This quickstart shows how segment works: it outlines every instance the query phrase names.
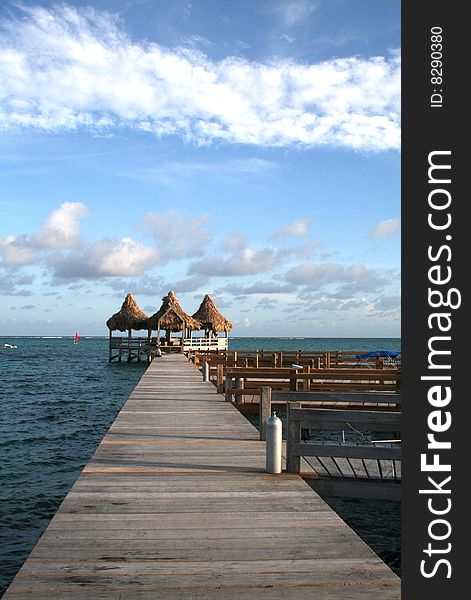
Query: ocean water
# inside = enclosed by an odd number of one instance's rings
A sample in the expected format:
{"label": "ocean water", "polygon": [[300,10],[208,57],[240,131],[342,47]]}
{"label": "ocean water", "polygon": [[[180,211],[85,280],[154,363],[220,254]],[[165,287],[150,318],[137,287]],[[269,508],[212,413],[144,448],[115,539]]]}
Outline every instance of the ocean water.
{"label": "ocean water", "polygon": [[[70,338],[24,338],[0,337],[0,503],[0,597],[5,590],[35,544],[145,370],[146,363],[108,363],[108,338],[82,338],[76,347]],[[384,514],[385,506],[371,501],[353,501],[332,499],[332,504],[343,518],[380,554],[384,545],[383,557],[398,571],[400,566],[398,507],[389,508],[390,517],[378,519],[378,514]],[[400,351],[400,340],[396,338],[235,338],[230,340],[230,349],[301,350],[347,350],[370,351],[381,349]],[[4,343],[15,345],[18,348],[4,348]],[[379,520],[380,524],[376,532],[375,525]]]}

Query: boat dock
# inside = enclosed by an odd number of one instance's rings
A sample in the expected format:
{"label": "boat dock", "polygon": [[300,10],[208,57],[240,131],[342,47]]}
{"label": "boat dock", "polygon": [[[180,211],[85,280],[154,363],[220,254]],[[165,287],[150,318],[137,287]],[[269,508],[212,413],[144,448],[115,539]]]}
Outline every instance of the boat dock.
{"label": "boat dock", "polygon": [[153,360],[4,596],[7,600],[34,599],[195,599],[204,600],[233,598],[238,600],[314,598],[324,599],[400,599],[400,580],[297,473],[270,474],[265,472],[265,442],[259,440],[259,433],[217,389],[181,354],[169,354]]}

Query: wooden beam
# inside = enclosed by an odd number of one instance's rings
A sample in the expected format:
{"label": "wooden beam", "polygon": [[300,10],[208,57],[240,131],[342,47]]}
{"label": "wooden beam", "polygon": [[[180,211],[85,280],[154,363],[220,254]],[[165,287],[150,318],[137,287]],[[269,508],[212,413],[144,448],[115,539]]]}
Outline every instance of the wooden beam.
{"label": "wooden beam", "polygon": [[400,431],[401,421],[401,413],[396,411],[343,410],[335,409],[307,408],[298,408],[294,409],[293,403],[287,403],[292,407],[291,415],[291,419],[299,422],[303,428],[316,429],[345,429],[347,422],[358,430],[365,431]]}

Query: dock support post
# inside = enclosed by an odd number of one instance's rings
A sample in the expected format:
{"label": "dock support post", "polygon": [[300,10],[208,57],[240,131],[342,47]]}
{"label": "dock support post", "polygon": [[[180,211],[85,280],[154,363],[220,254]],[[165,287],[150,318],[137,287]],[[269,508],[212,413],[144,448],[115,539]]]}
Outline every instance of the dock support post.
{"label": "dock support post", "polygon": [[266,421],[271,415],[271,393],[272,391],[270,387],[261,387],[260,390],[259,418],[260,422],[260,440],[265,442],[266,438]]}
{"label": "dock support post", "polygon": [[296,369],[290,376],[290,391],[297,391],[297,377],[298,369]]}
{"label": "dock support post", "polygon": [[[237,377],[235,381],[237,390],[240,390],[244,388],[244,379],[239,377]],[[235,399],[236,402],[240,402],[243,403],[244,401],[244,396],[238,394]]]}
{"label": "dock support post", "polygon": [[331,364],[330,363],[330,352],[327,352],[324,354],[325,368],[330,368]]}
{"label": "dock support post", "polygon": [[203,381],[207,382],[208,381],[210,380],[209,375],[209,362],[206,360],[203,364]]}
{"label": "dock support post", "polygon": [[230,373],[228,373],[230,372],[226,373],[225,382],[225,401],[227,402],[231,402],[232,400],[232,377]]}
{"label": "dock support post", "polygon": [[301,404],[300,402],[287,402],[287,431],[286,454],[286,471],[290,473],[300,473],[300,456],[294,455],[294,446],[301,442],[301,423],[293,418],[292,409],[296,408],[300,408]]}
{"label": "dock support post", "polygon": [[221,393],[223,392],[224,378],[224,365],[222,364],[218,364],[217,367],[217,393]]}

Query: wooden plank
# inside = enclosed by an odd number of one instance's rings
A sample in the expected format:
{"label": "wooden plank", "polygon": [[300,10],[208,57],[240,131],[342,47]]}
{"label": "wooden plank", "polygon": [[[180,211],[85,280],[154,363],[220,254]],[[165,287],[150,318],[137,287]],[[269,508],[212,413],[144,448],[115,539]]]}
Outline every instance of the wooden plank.
{"label": "wooden plank", "polygon": [[401,460],[401,447],[387,447],[374,445],[365,445],[333,443],[310,443],[293,444],[292,450],[295,454],[305,456],[326,456],[373,459],[378,459]]}
{"label": "wooden plank", "polygon": [[381,432],[400,431],[401,425],[401,413],[394,411],[371,411],[365,410],[359,411],[353,410],[353,411],[334,409],[318,409],[316,408],[308,409],[297,408],[292,410],[291,414],[292,418],[300,423],[304,427],[311,429],[345,429],[347,423],[362,431],[376,431]]}
{"label": "wooden plank", "polygon": [[356,393],[342,392],[335,393],[318,391],[319,392],[296,392],[272,391],[272,402],[278,401],[315,402],[349,402],[354,404],[368,402],[383,404],[401,404],[401,394],[393,392],[389,393],[374,392],[370,393],[366,392],[354,392]]}

